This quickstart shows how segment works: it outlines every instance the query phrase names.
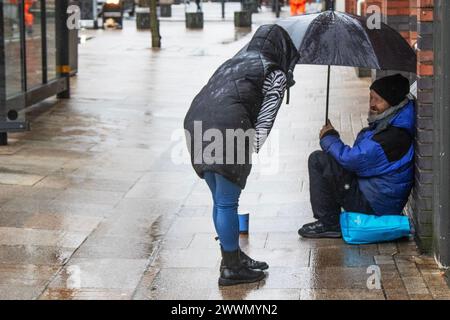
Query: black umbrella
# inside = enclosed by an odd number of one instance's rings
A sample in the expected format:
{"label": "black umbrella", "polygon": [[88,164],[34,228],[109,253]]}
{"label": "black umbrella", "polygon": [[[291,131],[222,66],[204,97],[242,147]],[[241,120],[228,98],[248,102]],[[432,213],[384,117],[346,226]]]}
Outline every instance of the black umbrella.
{"label": "black umbrella", "polygon": [[416,54],[405,39],[395,30],[381,22],[379,28],[369,29],[367,18],[339,12],[333,10],[329,10],[321,13],[311,14],[292,17],[276,22],[288,32],[299,52],[298,64],[328,65],[326,112],[326,119],[328,119],[330,72],[330,65],[362,67],[372,69],[405,71],[416,73]]}

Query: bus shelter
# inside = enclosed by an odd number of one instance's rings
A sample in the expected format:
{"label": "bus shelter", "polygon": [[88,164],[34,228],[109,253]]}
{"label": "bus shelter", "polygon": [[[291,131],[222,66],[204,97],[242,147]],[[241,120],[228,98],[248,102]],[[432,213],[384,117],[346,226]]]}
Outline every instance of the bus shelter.
{"label": "bus shelter", "polygon": [[67,22],[70,14],[69,5],[76,5],[78,1],[66,0],[0,0],[0,144],[7,144],[7,132],[26,131],[29,127],[26,117],[26,108],[56,94],[60,98],[69,98],[70,94],[69,79],[76,71],[78,36],[78,29],[69,30]]}

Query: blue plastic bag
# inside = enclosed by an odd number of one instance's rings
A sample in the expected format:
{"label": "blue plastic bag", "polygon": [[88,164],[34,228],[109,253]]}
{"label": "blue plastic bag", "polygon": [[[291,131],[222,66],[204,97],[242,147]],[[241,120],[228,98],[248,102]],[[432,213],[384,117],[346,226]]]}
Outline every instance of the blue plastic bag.
{"label": "blue plastic bag", "polygon": [[350,244],[366,244],[392,241],[404,237],[408,237],[412,232],[408,216],[396,215],[386,215],[382,216],[370,215],[360,213],[348,212],[343,212],[340,217],[341,230],[344,241]]}

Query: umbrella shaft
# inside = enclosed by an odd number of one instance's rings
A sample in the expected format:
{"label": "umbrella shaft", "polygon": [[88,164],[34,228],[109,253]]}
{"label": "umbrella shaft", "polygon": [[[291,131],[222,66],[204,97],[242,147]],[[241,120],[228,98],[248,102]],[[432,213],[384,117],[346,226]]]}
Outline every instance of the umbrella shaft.
{"label": "umbrella shaft", "polygon": [[326,10],[329,10],[334,11],[335,5],[334,0],[326,0]]}
{"label": "umbrella shaft", "polygon": [[327,83],[327,87],[326,102],[326,108],[325,125],[327,124],[327,123],[329,111],[329,100],[330,82],[330,65],[328,65]]}

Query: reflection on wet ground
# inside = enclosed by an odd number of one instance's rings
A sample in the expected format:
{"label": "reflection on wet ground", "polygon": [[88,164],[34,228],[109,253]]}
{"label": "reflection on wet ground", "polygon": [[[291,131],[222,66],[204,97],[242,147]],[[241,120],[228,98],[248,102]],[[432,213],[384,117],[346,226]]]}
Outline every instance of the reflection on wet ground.
{"label": "reflection on wet ground", "polygon": [[[432,257],[419,255],[413,241],[362,246],[348,246],[340,240],[304,240],[297,238],[297,229],[304,223],[311,221],[306,161],[309,153],[318,148],[317,133],[323,122],[325,67],[299,66],[296,71],[297,88],[292,93],[292,105],[282,107],[271,140],[278,155],[262,153],[242,196],[241,210],[251,214],[249,237],[241,237],[241,247],[249,254],[270,264],[267,278],[259,283],[222,289],[217,287],[219,252],[210,215],[211,210],[210,195],[205,183],[196,176],[186,160],[182,121],[190,102],[217,66],[240,49],[246,42],[245,34],[237,33],[231,23],[208,23],[202,32],[186,31],[182,22],[162,22],[163,50],[150,50],[149,33],[134,31],[133,21],[127,21],[124,30],[84,31],[91,39],[80,47],[80,73],[72,82],[73,99],[62,101],[51,99],[43,103],[45,113],[34,112],[31,132],[11,135],[11,144],[0,149],[0,299],[17,299],[410,299],[450,298],[444,279]],[[364,123],[368,81],[357,79],[352,69],[336,68],[333,72],[331,118],[344,140],[350,142]],[[375,264],[381,268],[382,289],[369,290],[367,268]]]}

